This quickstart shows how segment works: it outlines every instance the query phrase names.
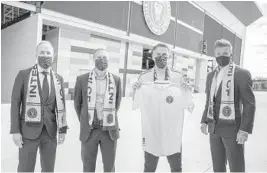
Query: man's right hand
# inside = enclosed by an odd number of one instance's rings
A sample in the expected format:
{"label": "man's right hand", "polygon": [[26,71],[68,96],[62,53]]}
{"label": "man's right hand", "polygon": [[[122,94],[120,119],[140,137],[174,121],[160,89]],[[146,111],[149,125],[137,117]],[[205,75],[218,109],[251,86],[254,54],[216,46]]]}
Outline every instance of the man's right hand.
{"label": "man's right hand", "polygon": [[16,146],[19,146],[17,147],[22,148],[23,143],[22,139],[22,135],[19,133],[15,133],[17,134],[13,134],[13,140]]}
{"label": "man's right hand", "polygon": [[201,128],[200,128],[202,133],[206,135],[208,135],[207,130],[207,124],[203,123],[201,124]]}
{"label": "man's right hand", "polygon": [[141,83],[142,82],[138,81],[134,83],[133,88],[135,90],[140,88],[141,87]]}

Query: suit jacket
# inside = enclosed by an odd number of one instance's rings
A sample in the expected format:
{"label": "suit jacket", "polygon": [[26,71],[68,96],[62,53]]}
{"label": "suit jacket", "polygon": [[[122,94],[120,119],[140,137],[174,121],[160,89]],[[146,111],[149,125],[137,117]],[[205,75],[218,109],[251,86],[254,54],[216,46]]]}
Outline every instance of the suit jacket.
{"label": "suit jacket", "polygon": [[[45,125],[47,130],[50,137],[55,138],[57,134],[56,111],[56,96],[53,78],[51,74],[51,92],[48,99],[45,102],[40,95],[41,99],[41,108],[42,116],[40,124],[33,124],[25,123],[26,96],[30,72],[31,72],[32,68],[27,68],[29,69],[21,70],[18,74],[15,80],[12,93],[11,104],[11,129],[10,133],[12,134],[17,133],[21,133],[24,138],[30,139],[34,139],[38,138],[42,131],[43,126]],[[62,89],[63,87],[63,79],[60,75],[56,74],[59,79],[61,83]],[[64,104],[65,104],[64,90],[63,89]],[[39,90],[41,90],[40,83],[39,85]],[[65,133],[67,132],[62,132]]]}
{"label": "suit jacket", "polygon": [[[217,124],[216,120],[218,120],[220,107],[222,87],[222,82],[218,89],[217,93],[215,97],[215,110],[214,108],[215,116],[215,123],[209,123],[208,127],[209,133],[213,133],[222,136],[231,136],[237,134],[238,130],[242,130],[247,132],[251,134],[253,129],[255,113],[255,98],[254,94],[252,90],[252,80],[251,75],[249,71],[242,68],[236,66],[234,74],[234,99],[236,123],[234,124]],[[202,118],[201,123],[207,123],[206,118],[209,104],[211,84],[212,84],[212,80],[215,74],[215,71],[208,74],[206,82],[206,103]]]}
{"label": "suit jacket", "polygon": [[[87,140],[90,135],[91,131],[91,129],[89,129],[88,110],[88,100],[87,102],[88,97],[87,93],[89,72],[87,73],[77,77],[75,86],[74,105],[78,118],[80,122],[80,140],[84,142]],[[115,82],[117,90],[116,97],[116,110],[118,111],[120,106],[121,98],[121,86],[120,77],[113,75]],[[115,117],[116,123],[116,128],[115,130],[111,130],[109,131],[110,137],[113,141],[119,138],[119,126],[118,124],[117,111]]]}

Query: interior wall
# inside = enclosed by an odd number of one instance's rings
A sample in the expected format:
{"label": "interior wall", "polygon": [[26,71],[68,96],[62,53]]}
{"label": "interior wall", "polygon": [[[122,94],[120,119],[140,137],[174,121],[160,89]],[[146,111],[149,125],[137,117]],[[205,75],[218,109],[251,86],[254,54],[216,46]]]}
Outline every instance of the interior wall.
{"label": "interior wall", "polygon": [[19,71],[31,67],[36,61],[36,47],[38,42],[41,41],[42,24],[38,14],[30,17],[1,30],[1,88],[1,92],[2,96],[1,99],[1,103],[9,103],[11,99],[13,85],[14,85],[15,78]]}
{"label": "interior wall", "polygon": [[54,49],[54,59],[53,63],[52,68],[56,73],[57,71],[57,66],[58,56],[58,52],[59,36],[59,28],[55,28],[55,29],[48,31],[45,35],[45,40],[49,41],[52,45]]}

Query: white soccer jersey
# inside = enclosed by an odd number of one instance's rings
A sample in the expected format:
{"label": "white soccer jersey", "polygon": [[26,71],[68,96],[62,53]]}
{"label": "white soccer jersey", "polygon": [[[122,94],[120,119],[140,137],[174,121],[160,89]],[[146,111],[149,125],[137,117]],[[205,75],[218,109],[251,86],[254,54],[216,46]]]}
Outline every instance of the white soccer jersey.
{"label": "white soccer jersey", "polygon": [[133,104],[133,109],[136,109],[140,107],[141,112],[143,145],[143,150],[156,156],[168,156],[181,151],[182,132],[184,119],[184,109],[188,108],[192,98],[192,93],[171,84],[159,84],[153,83],[151,84],[142,85],[135,93]]}

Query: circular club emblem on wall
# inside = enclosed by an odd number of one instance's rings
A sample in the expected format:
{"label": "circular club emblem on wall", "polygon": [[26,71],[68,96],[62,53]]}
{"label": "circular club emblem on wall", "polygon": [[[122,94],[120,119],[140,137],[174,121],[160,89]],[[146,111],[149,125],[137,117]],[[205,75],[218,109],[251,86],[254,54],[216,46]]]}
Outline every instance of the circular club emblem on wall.
{"label": "circular club emblem on wall", "polygon": [[166,99],[166,102],[170,104],[172,103],[174,99],[173,98],[172,96],[168,96]]}
{"label": "circular club emblem on wall", "polygon": [[231,115],[232,111],[230,107],[229,106],[225,106],[222,111],[222,112],[225,117],[229,117]]}
{"label": "circular club emblem on wall", "polygon": [[160,35],[164,34],[167,30],[169,26],[170,22],[171,12],[170,2],[168,1],[143,1],[143,10],[146,23],[147,23],[148,27],[151,31],[153,33],[156,35]]}
{"label": "circular club emblem on wall", "polygon": [[107,122],[110,124],[113,123],[113,115],[112,114],[108,114],[107,118]]}
{"label": "circular club emblem on wall", "polygon": [[37,116],[37,110],[34,108],[30,108],[27,112],[27,116],[32,119],[36,118]]}

